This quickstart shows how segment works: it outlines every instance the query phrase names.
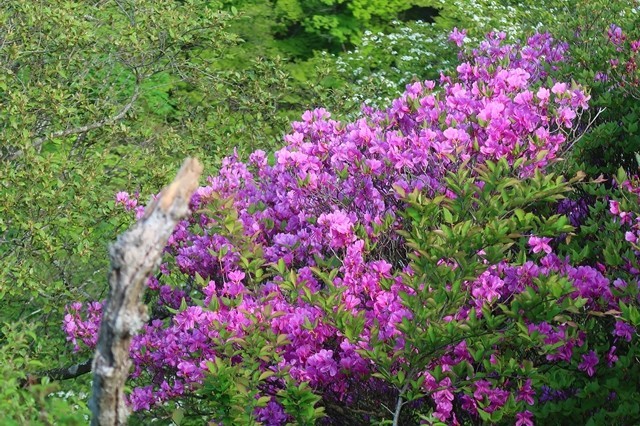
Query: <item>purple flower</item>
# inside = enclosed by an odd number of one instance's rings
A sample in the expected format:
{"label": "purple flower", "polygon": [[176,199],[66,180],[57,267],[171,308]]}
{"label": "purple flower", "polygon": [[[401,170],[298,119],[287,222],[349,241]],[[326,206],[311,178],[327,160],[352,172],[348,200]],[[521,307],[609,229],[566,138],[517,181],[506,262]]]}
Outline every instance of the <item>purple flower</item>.
{"label": "purple flower", "polygon": [[626,37],[623,33],[622,28],[612,23],[607,31],[607,35],[610,42],[615,45],[621,45],[626,38]]}
{"label": "purple flower", "polygon": [[[452,75],[442,75],[438,88],[435,81],[408,84],[406,92],[383,111],[363,107],[363,117],[349,123],[336,122],[325,109],[308,110],[284,138],[285,147],[275,153],[275,162],[258,150],[244,163],[235,152],[191,199],[192,217],[180,222],[168,242],[166,265],[148,288],[158,303],[177,309],[184,299],[188,308],[170,313],[169,321],[156,320],[132,340],[131,355],[136,379],[153,378],[151,386],[135,388],[130,397],[135,409],[149,409],[168,400],[189,394],[207,369],[207,362],[223,355],[217,351],[226,339],[241,339],[258,329],[278,336],[277,361],[268,356],[261,360],[261,368],[288,372],[293,380],[309,382],[315,391],[347,401],[358,397],[352,390],[361,387],[376,367],[364,354],[374,349],[376,340],[385,340],[393,349],[388,352],[400,361],[408,343],[401,324],[417,316],[402,301],[420,291],[437,291],[451,283],[429,282],[418,288],[409,287],[406,280],[419,277],[408,264],[399,231],[406,231],[401,193],[421,192],[431,199],[443,195],[453,201],[457,192],[448,186],[446,176],[468,161],[470,186],[483,187],[475,168],[504,158],[515,178],[527,178],[556,160],[568,138],[558,124],[570,129],[589,99],[579,88],[560,82],[547,88],[548,69],[563,61],[567,46],[554,41],[548,34],[535,34],[522,46],[505,43],[505,33],[491,33]],[[478,255],[486,264],[485,274],[465,284],[471,300],[453,312],[444,312],[444,320],[452,323],[467,318],[472,308],[501,300],[507,303],[527,286],[535,290],[535,278],[553,273],[568,275],[580,295],[591,301],[615,303],[608,280],[593,268],[575,269],[552,253],[549,238],[531,237],[532,252],[548,255],[523,267],[505,262],[491,266],[486,256]],[[100,309],[91,306],[83,314],[76,305],[67,310],[63,326],[72,345],[95,345]],[[498,386],[488,380],[479,380],[472,395],[459,395],[460,405],[476,414],[478,406],[490,413],[501,408],[511,396],[512,383]],[[323,295],[329,284],[343,292],[329,309],[351,313],[363,330],[352,342],[336,328],[332,315],[305,300],[308,293]],[[538,330],[545,345],[561,344],[549,357],[568,361],[582,338],[569,338],[566,327],[544,324],[529,327]],[[436,409],[434,414],[444,422],[456,423],[453,413],[457,381],[453,376],[442,379],[430,390]],[[246,250],[253,252],[258,265],[283,261],[297,279],[293,292],[287,279],[272,270],[258,281],[241,271]],[[254,412],[255,421],[279,425],[291,420],[274,399]],[[445,372],[464,361],[474,362],[464,341],[434,363]],[[222,206],[235,212],[247,238],[240,241],[227,232],[215,209]],[[516,392],[521,406],[542,399],[527,380]],[[143,214],[136,198],[124,192],[116,195],[116,204]],[[202,277],[207,286],[181,286],[179,274]],[[460,46],[465,42],[465,32],[454,29],[450,39]],[[530,424],[531,414],[525,411],[516,418],[520,424]],[[567,207],[578,218],[584,207],[572,204]],[[441,267],[455,269],[453,259],[442,259]],[[316,269],[328,276],[331,284],[319,279]],[[241,353],[228,361],[238,362],[248,353]],[[228,296],[239,296],[231,303],[225,303]],[[500,354],[502,342],[492,352]]]}
{"label": "purple flower", "polygon": [[601,72],[597,72],[594,77],[594,81],[597,82],[606,82],[609,80],[609,76],[605,73]]}
{"label": "purple flower", "polygon": [[588,376],[592,377],[595,373],[595,366],[599,363],[599,359],[595,351],[592,350],[585,354],[582,355],[582,361],[578,367],[581,371],[585,371]]}
{"label": "purple flower", "polygon": [[308,358],[307,364],[316,379],[321,382],[326,382],[338,374],[338,368],[337,364],[333,358],[333,351],[323,349]]}
{"label": "purple flower", "polygon": [[622,321],[616,321],[614,330],[613,335],[615,336],[624,338],[627,342],[631,342],[632,338],[636,331],[634,327],[627,323]]}
{"label": "purple flower", "polygon": [[267,426],[279,426],[286,423],[288,417],[283,408],[278,402],[273,399],[264,407],[258,408],[256,410],[256,420]]}
{"label": "purple flower", "polygon": [[140,387],[134,388],[129,398],[134,410],[149,410],[151,406],[155,404],[155,398],[153,394],[153,386],[147,386],[145,387]]}
{"label": "purple flower", "polygon": [[609,351],[606,356],[607,364],[610,368],[618,361],[618,357],[615,353],[617,347],[612,345]]}

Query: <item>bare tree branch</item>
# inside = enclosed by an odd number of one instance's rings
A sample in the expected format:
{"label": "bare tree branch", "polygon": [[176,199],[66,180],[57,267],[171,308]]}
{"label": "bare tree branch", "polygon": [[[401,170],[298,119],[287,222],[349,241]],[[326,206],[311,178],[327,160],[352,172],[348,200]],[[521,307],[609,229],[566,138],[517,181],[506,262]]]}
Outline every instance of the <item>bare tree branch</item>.
{"label": "bare tree branch", "polygon": [[93,361],[92,357],[80,363],[68,367],[53,369],[42,373],[41,376],[46,376],[54,380],[65,380],[72,379],[91,372],[91,366]]}
{"label": "bare tree branch", "polygon": [[57,368],[45,371],[38,372],[34,374],[27,374],[25,378],[19,382],[20,387],[24,387],[35,384],[40,383],[41,378],[48,377],[53,380],[66,380],[75,378],[91,372],[91,368],[93,357],[81,362],[70,366]]}
{"label": "bare tree branch", "polygon": [[148,317],[146,309],[141,300],[147,278],[159,264],[163,250],[178,221],[187,215],[190,198],[198,186],[198,181],[203,169],[202,165],[195,159],[186,159],[175,179],[146,210],[144,216],[130,230],[119,236],[117,241],[110,246],[111,268],[109,279],[111,288],[104,309],[100,332],[93,363],[94,380],[93,385],[93,394],[89,403],[93,416],[91,425],[125,425],[129,412],[125,401],[124,388],[132,363],[129,356],[129,350],[132,336],[139,331]]}

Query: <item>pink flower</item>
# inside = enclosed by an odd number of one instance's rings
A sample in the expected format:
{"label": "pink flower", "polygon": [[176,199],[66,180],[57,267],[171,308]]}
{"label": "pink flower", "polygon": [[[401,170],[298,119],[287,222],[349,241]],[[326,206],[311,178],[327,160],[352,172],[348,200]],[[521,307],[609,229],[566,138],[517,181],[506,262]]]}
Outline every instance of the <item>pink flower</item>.
{"label": "pink flower", "polygon": [[619,202],[614,200],[610,200],[609,203],[610,206],[609,211],[614,215],[619,215],[620,213]]}
{"label": "pink flower", "polygon": [[237,270],[233,271],[228,273],[228,278],[232,281],[236,283],[240,282],[241,281],[245,278],[245,273],[241,271]]}
{"label": "pink flower", "polygon": [[540,104],[541,106],[547,103],[550,97],[550,93],[549,89],[548,89],[541,87],[536,94],[536,97],[540,100]]}
{"label": "pink flower", "polygon": [[469,140],[470,138],[469,134],[463,130],[452,128],[447,128],[443,133],[446,139],[450,140],[454,140],[462,142]]}
{"label": "pink flower", "polygon": [[137,204],[137,199],[135,198],[130,198],[130,196],[128,192],[121,191],[116,194],[115,201],[116,205],[120,204],[124,207],[126,211],[129,211],[135,208]]}
{"label": "pink flower", "polygon": [[124,204],[125,202],[129,200],[129,196],[128,192],[122,191],[121,191],[116,194],[116,203],[120,204]]}
{"label": "pink flower", "polygon": [[354,240],[353,229],[353,222],[345,212],[341,210],[337,210],[332,213],[320,215],[317,222],[319,225],[328,226],[330,233],[328,236],[330,239],[330,245],[336,248],[345,247]]}
{"label": "pink flower", "polygon": [[506,81],[510,87],[515,88],[522,88],[526,86],[530,77],[529,73],[523,69],[519,68],[509,71],[509,75],[506,79]]}
{"label": "pink flower", "polygon": [[566,92],[567,90],[567,84],[565,83],[557,83],[552,87],[551,92],[557,95],[560,95]]}
{"label": "pink flower", "polygon": [[480,120],[487,121],[490,119],[499,117],[505,109],[505,105],[503,103],[495,101],[490,101],[492,102],[487,103],[480,113],[477,115]]}
{"label": "pink flower", "polygon": [[558,118],[557,120],[559,125],[561,125],[567,128],[572,128],[573,125],[572,120],[576,117],[576,113],[571,109],[565,107],[560,109]]}
{"label": "pink flower", "polygon": [[528,244],[532,249],[532,253],[538,253],[542,251],[548,254],[552,253],[552,249],[549,243],[551,240],[551,238],[545,237],[539,237],[533,236],[529,238]]}

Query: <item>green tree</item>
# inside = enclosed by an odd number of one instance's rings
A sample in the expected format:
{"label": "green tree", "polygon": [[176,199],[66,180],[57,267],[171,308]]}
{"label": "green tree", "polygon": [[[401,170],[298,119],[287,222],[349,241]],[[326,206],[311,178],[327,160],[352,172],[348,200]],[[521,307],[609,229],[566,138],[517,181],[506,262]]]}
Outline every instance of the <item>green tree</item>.
{"label": "green tree", "polygon": [[[19,386],[25,375],[78,361],[60,348],[64,343],[60,327],[65,305],[75,300],[102,299],[106,293],[107,246],[134,218],[114,205],[114,195],[122,190],[150,195],[161,188],[185,155],[195,155],[214,171],[222,158],[236,150],[241,156],[258,148],[270,150],[284,133],[292,116],[297,116],[324,90],[316,84],[292,85],[285,63],[268,49],[261,50],[243,40],[239,25],[244,15],[211,0],[113,1],[100,2],[37,0],[9,0],[0,8],[0,135],[3,142],[0,148],[0,284],[0,321],[20,330],[28,321],[37,340],[23,345],[12,337],[17,333],[0,333],[0,348],[4,365],[22,365],[24,370],[2,390],[4,396],[13,393],[15,402],[27,398]],[[21,353],[38,363],[13,359],[15,345],[22,345]],[[3,412],[9,417],[21,404],[12,402]],[[86,389],[86,379],[62,386]],[[43,397],[56,387],[41,387]]]}
{"label": "green tree", "polygon": [[197,64],[196,59],[203,51],[219,51],[233,42],[233,37],[222,30],[228,16],[211,7],[209,2],[103,2],[97,3],[17,0],[6,3],[0,12],[0,18],[5,24],[0,30],[0,106],[0,124],[2,175],[0,179],[3,201],[0,211],[0,255],[4,266],[0,274],[0,299],[21,311],[4,311],[2,317],[20,317],[23,313],[57,308],[61,296],[101,295],[106,243],[126,221],[115,213],[109,201],[119,188],[137,185],[142,191],[160,187],[157,181],[172,167],[173,154],[194,151],[195,143],[184,136],[192,123],[202,118],[186,115],[191,111],[178,105],[179,98],[171,95],[178,88],[204,88],[206,67]]}

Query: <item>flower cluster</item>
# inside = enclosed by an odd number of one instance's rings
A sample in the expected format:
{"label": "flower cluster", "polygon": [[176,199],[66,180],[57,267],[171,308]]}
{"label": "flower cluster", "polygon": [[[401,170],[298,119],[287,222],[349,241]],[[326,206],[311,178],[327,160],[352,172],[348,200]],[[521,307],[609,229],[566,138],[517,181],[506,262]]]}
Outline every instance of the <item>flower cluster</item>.
{"label": "flower cluster", "polygon": [[115,201],[115,205],[121,205],[128,211],[135,209],[137,205],[138,201],[137,197],[132,198],[128,192],[122,191],[116,194]]}
{"label": "flower cluster", "polygon": [[91,302],[83,310],[83,304],[79,302],[75,302],[66,307],[66,313],[63,320],[63,330],[67,336],[67,340],[73,344],[75,352],[80,350],[79,340],[88,347],[95,347],[98,337],[99,325],[102,315],[102,304],[98,302]]}

